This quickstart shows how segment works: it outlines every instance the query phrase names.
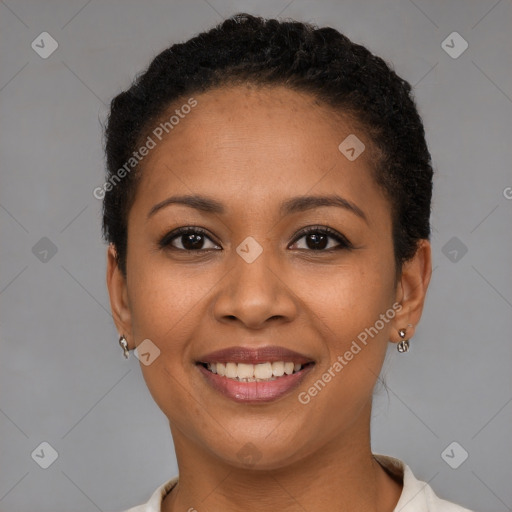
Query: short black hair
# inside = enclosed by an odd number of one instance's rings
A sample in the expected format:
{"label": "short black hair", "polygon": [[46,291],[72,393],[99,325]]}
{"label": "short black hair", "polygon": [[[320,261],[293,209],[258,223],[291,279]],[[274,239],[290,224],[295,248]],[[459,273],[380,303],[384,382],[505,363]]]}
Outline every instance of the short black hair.
{"label": "short black hair", "polygon": [[158,54],[143,73],[136,78],[129,89],[119,94],[112,100],[105,130],[105,144],[107,167],[106,180],[114,185],[105,189],[103,200],[103,235],[105,240],[114,245],[120,269],[126,275],[127,231],[127,217],[135,196],[138,174],[136,165],[134,172],[122,173],[124,178],[112,183],[150,129],[169,109],[170,105],[193,94],[236,84],[277,85],[308,93],[365,129],[379,157],[373,175],[391,204],[395,261],[398,275],[403,263],[413,257],[421,239],[429,239],[433,171],[422,122],[413,98],[411,85],[396,74],[390,66],[363,46],[355,43],[333,28],[287,20],[266,19],[240,12],[215,27],[182,43],[175,44]]}

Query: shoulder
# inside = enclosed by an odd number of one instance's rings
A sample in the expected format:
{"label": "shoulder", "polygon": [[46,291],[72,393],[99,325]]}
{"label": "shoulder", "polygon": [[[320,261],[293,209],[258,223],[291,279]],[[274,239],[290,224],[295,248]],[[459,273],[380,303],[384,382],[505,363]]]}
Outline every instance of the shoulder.
{"label": "shoulder", "polygon": [[178,481],[178,477],[174,477],[161,485],[154,491],[150,498],[146,503],[136,506],[122,512],[161,512],[161,506],[164,496],[176,485]]}
{"label": "shoulder", "polygon": [[399,500],[395,508],[395,512],[474,512],[469,509],[445,500],[438,497],[428,483],[417,479],[412,472],[408,465],[399,459],[385,455],[373,453],[374,456],[377,460],[386,470],[403,479],[403,489]]}

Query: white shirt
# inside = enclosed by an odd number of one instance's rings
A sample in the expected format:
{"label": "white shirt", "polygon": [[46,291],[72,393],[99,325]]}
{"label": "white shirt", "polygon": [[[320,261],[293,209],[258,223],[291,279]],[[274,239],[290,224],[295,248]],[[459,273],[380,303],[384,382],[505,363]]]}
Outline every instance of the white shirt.
{"label": "white shirt", "polygon": [[[399,477],[403,480],[403,490],[396,506],[393,512],[473,512],[468,509],[442,499],[437,496],[428,484],[415,478],[410,468],[402,461],[393,457],[379,454],[373,454],[380,464]],[[123,512],[161,512],[161,504],[165,495],[177,484],[178,476],[163,484],[155,490],[147,503],[131,508]]]}

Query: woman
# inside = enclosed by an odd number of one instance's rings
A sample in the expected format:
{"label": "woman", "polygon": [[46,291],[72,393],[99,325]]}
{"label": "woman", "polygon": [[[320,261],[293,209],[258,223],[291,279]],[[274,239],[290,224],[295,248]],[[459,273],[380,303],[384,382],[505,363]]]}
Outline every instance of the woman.
{"label": "woman", "polygon": [[438,498],[429,485],[416,479],[404,461],[371,452],[370,429],[372,394],[390,341],[406,353],[419,322],[431,273],[430,226],[432,167],[422,125],[407,82],[397,76],[382,60],[333,29],[238,14],[212,30],[162,52],[128,90],[114,98],[106,132],[108,173],[104,188],[104,236],[109,243],[107,278],[111,307],[125,356],[135,347],[149,391],[169,421],[180,474],[157,489],[148,502],[130,512],[300,510],[407,512],[468,510]]}

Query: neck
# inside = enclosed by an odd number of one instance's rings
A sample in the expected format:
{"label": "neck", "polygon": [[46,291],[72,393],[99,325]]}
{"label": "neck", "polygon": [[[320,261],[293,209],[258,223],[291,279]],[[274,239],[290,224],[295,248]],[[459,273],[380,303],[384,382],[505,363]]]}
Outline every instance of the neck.
{"label": "neck", "polygon": [[179,432],[175,432],[172,428],[179,468],[179,482],[163,500],[161,512],[175,512],[179,510],[221,510],[226,512],[239,511],[254,512],[267,509],[283,512],[295,512],[307,510],[329,510],[339,512],[359,511],[364,512],[392,512],[401,494],[402,484],[391,477],[373,457],[370,446],[368,417],[367,430],[362,436],[359,423],[354,430],[336,438],[302,459],[292,464],[274,469],[240,469],[206,453]]}

